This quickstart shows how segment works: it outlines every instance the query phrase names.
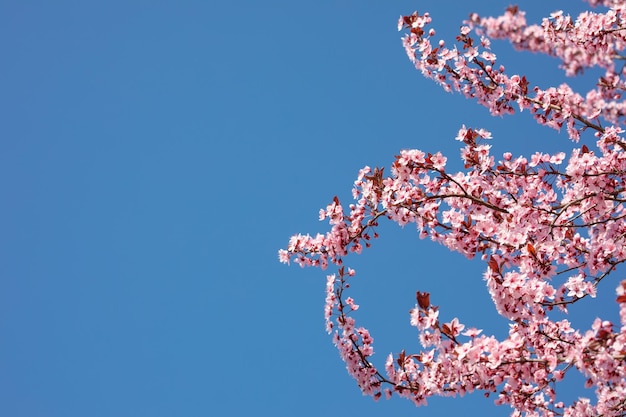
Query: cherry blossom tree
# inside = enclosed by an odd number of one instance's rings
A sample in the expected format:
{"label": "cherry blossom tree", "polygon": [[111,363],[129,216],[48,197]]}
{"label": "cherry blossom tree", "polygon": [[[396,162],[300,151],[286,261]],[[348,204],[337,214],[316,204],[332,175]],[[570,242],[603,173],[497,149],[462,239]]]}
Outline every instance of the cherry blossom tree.
{"label": "cherry blossom tree", "polygon": [[[528,24],[523,11],[512,5],[500,17],[469,16],[453,43],[436,40],[430,14],[417,12],[400,18],[398,28],[404,32],[403,45],[415,67],[447,91],[458,92],[484,106],[495,116],[527,110],[541,126],[566,131],[573,145],[570,155],[535,153],[527,157],[504,153],[500,158],[490,154],[489,131],[462,126],[456,138],[461,143],[464,172],[448,172],[444,154],[403,149],[388,169],[364,167],[359,173],[353,189],[354,202],[344,207],[337,197],[320,213],[320,220],[328,219],[331,230],[325,234],[292,236],[286,249],[278,251],[280,262],[335,269],[327,276],[325,310],[326,328],[363,393],[377,398],[398,395],[422,406],[430,396],[451,396],[480,391],[513,408],[512,416],[626,416],[626,281],[613,280],[620,323],[597,318],[589,329],[577,329],[562,315],[586,297],[594,297],[599,287],[626,259],[626,144],[623,127],[626,118],[624,50],[626,46],[626,0],[586,0],[594,9],[573,17],[557,11],[538,24]],[[356,325],[353,313],[359,306],[348,294],[354,270],[343,264],[349,253],[359,253],[377,238],[377,225],[386,218],[400,225],[415,224],[421,238],[428,238],[470,258],[480,258],[485,264],[484,280],[499,314],[511,322],[508,336],[502,340],[465,325],[457,318],[444,322],[429,293],[417,292],[415,305],[410,314],[410,323],[418,329],[421,351],[390,354],[382,367],[371,362],[373,338],[367,329]],[[576,76],[595,66],[603,73],[592,90],[580,95],[565,83],[542,90],[524,76],[507,73],[490,48],[490,39],[508,39],[516,49],[550,55],[559,59],[566,76]],[[581,373],[596,398],[581,398],[567,404],[557,397],[559,382],[569,373]],[[577,145],[583,134],[593,139],[589,147]]]}

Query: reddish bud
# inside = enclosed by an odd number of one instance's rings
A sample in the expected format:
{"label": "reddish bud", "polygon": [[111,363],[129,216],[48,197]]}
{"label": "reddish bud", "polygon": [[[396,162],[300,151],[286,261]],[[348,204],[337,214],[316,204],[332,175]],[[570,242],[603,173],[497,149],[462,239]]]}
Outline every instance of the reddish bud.
{"label": "reddish bud", "polygon": [[404,364],[406,358],[406,354],[404,349],[398,356],[397,360],[397,364],[402,367]]}
{"label": "reddish bud", "polygon": [[426,292],[424,293],[418,291],[416,294],[417,301],[420,308],[425,310],[426,309],[430,306],[430,294]]}
{"label": "reddish bud", "polygon": [[499,274],[501,273],[499,263],[491,256],[488,263],[489,268],[495,273]]}

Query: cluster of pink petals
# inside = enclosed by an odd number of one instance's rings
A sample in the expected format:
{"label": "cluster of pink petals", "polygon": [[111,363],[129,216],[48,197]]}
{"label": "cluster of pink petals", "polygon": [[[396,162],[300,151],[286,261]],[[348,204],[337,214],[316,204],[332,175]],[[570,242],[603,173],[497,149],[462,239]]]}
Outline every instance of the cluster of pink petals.
{"label": "cluster of pink petals", "polygon": [[[337,198],[322,214],[321,218],[329,218],[333,227],[329,233],[314,238],[298,235],[292,238],[289,248],[280,255],[283,260],[293,258],[302,265],[324,265],[328,260],[341,267],[339,276],[329,275],[325,313],[329,332],[337,327],[334,339],[351,373],[366,393],[380,397],[383,382],[393,386],[385,392],[408,397],[417,404],[423,404],[431,395],[457,395],[479,390],[497,395],[497,402],[527,413],[556,413],[559,407],[553,383],[562,379],[565,372],[577,368],[598,391],[598,404],[576,403],[566,410],[571,413],[582,404],[597,411],[613,407],[616,393],[626,394],[624,356],[626,352],[626,333],[598,320],[586,334],[571,328],[567,321],[551,321],[548,312],[554,308],[563,309],[588,295],[594,298],[598,284],[626,259],[626,214],[622,206],[626,196],[626,155],[621,146],[620,129],[612,128],[598,135],[598,155],[585,149],[575,149],[563,170],[564,155],[535,154],[529,159],[505,154],[497,164],[481,138],[491,137],[488,132],[462,128],[458,136],[465,143],[462,153],[468,172],[450,174],[445,169],[445,158],[415,150],[402,151],[393,164],[390,176],[384,176],[382,170],[363,169],[355,183],[354,194],[357,200],[345,215]],[[352,299],[343,297],[347,277],[355,272],[343,273],[342,257],[355,248],[368,243],[381,216],[403,225],[414,222],[421,234],[469,257],[480,256],[489,265],[484,277],[499,313],[512,321],[509,337],[503,341],[476,332],[463,334],[464,325],[455,320],[440,326],[438,309],[428,304],[411,312],[411,323],[419,329],[421,342],[429,351],[403,357],[395,368],[392,356],[387,362],[385,377],[370,362],[372,338],[364,328],[356,328],[350,313],[358,308]],[[622,327],[626,326],[626,304],[620,303]],[[623,295],[625,287],[620,285],[618,295]],[[620,403],[619,410],[625,411],[626,403]]]}
{"label": "cluster of pink petals", "polygon": [[[484,18],[472,13],[466,25],[461,28],[457,44],[449,46],[443,41],[433,41],[435,31],[426,27],[432,22],[428,13],[421,15],[417,13],[400,18],[398,27],[409,31],[402,41],[408,56],[423,75],[436,81],[447,91],[458,91],[488,108],[493,115],[512,114],[517,106],[520,110],[529,109],[540,123],[559,129],[565,125],[571,139],[578,141],[581,128],[599,128],[598,116],[613,124],[622,124],[626,111],[626,105],[621,98],[626,85],[621,77],[622,66],[614,63],[625,58],[618,53],[626,48],[626,10],[624,1],[612,1],[610,9],[605,13],[584,12],[575,20],[561,12],[555,12],[540,25],[527,25],[524,13],[515,6],[509,7],[503,16]],[[583,95],[575,92],[566,84],[545,89],[536,86],[530,89],[530,82],[524,76],[506,74],[504,66],[498,65],[496,56],[490,49],[490,38],[507,38],[519,49],[548,54],[559,58],[567,75],[575,75],[590,67],[601,67],[606,71],[595,87]],[[471,36],[472,28],[479,36],[478,40]]]}
{"label": "cluster of pink petals", "polygon": [[[493,114],[511,113],[514,105],[531,110],[539,123],[556,128],[566,125],[570,138],[577,141],[585,128],[595,132],[596,147],[591,151],[585,144],[568,155],[536,153],[527,158],[506,153],[497,159],[491,154],[488,130],[461,127],[456,139],[462,143],[463,172],[447,172],[445,155],[406,149],[396,156],[387,176],[382,169],[365,167],[360,171],[353,190],[354,203],[345,208],[337,197],[320,214],[320,220],[328,220],[332,229],[324,235],[293,235],[287,248],[279,251],[280,262],[325,268],[336,264],[339,273],[327,276],[325,312],[326,326],[350,372],[364,393],[374,397],[398,395],[423,406],[430,396],[453,396],[478,391],[514,408],[514,416],[626,416],[626,280],[618,284],[616,305],[620,318],[619,324],[598,318],[588,330],[573,328],[568,320],[551,318],[551,310],[566,311],[582,299],[596,296],[599,284],[626,261],[626,145],[621,98],[623,71],[613,64],[624,47],[625,1],[588,1],[609,8],[606,13],[583,13],[575,20],[556,12],[539,26],[528,26],[521,11],[511,6],[502,17],[483,18],[473,15],[458,37],[461,49],[446,47],[442,40],[433,46],[429,14],[402,16],[398,27],[410,31],[403,41],[408,55],[423,74],[439,83],[447,90],[456,90],[488,107]],[[380,219],[388,219],[401,225],[414,224],[422,238],[426,237],[470,258],[478,257],[487,264],[484,278],[498,313],[511,321],[508,337],[501,341],[455,319],[443,323],[439,308],[431,303],[430,294],[418,292],[409,320],[416,327],[422,347],[421,352],[390,355],[381,371],[371,362],[373,338],[365,328],[357,327],[352,313],[360,307],[344,294],[355,271],[342,265],[344,256],[370,246]],[[553,89],[532,88],[524,76],[508,76],[502,67],[496,68],[488,37],[510,39],[518,48],[558,56],[568,74],[578,74],[582,68],[598,66],[608,71],[596,88],[583,97],[564,84]],[[580,372],[597,398],[581,398],[568,405],[557,398],[556,385],[570,372]],[[478,40],[471,38],[472,28],[482,37]]]}

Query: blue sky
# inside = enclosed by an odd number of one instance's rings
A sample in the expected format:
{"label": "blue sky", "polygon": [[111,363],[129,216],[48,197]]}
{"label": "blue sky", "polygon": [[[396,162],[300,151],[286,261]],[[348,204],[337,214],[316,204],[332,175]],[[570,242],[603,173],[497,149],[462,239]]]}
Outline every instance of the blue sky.
{"label": "blue sky", "polygon": [[[132,416],[322,416],[340,414],[379,416],[479,414],[509,415],[479,394],[468,398],[433,400],[427,409],[416,410],[409,402],[395,400],[376,403],[361,394],[347,373],[323,327],[324,272],[280,265],[276,254],[293,233],[326,231],[326,224],[317,222],[318,211],[336,195],[349,200],[351,185],[362,165],[388,166],[399,149],[442,150],[457,167],[459,143],[452,140],[462,124],[492,130],[495,153],[569,150],[566,135],[535,126],[528,114],[493,120],[485,110],[457,95],[446,94],[414,70],[404,54],[396,24],[399,14],[430,10],[439,36],[452,41],[460,23],[472,10],[487,15],[500,13],[509,2],[324,0],[311,3],[279,1],[17,1],[0,1],[0,137],[0,235],[0,414],[13,417]],[[372,330],[379,362],[389,353],[420,348],[408,318],[416,290],[430,291],[433,303],[441,306],[443,318],[458,316],[467,324],[504,335],[508,325],[497,317],[480,276],[485,267],[419,238],[413,229],[382,225],[380,240],[366,254],[346,261],[358,270],[353,295],[362,308],[358,319]],[[507,43],[495,42],[492,48],[511,72],[523,72],[543,87],[564,80],[553,59],[513,53]],[[600,290],[607,298],[587,303],[577,318],[587,326],[597,314],[615,317],[612,281]],[[529,19],[536,19],[554,9],[579,10],[583,2],[530,2]],[[574,85],[589,87],[593,78]]]}

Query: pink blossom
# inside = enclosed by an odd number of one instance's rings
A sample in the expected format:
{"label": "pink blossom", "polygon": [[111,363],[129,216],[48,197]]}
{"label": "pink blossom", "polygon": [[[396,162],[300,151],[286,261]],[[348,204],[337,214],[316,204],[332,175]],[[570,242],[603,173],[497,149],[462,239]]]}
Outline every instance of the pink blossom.
{"label": "pink blossom", "polygon": [[350,310],[356,311],[359,307],[354,301],[351,297],[347,297],[345,301],[347,305],[352,309]]}
{"label": "pink blossom", "polygon": [[468,337],[473,338],[481,334],[483,330],[474,328],[470,328],[461,334]]}

